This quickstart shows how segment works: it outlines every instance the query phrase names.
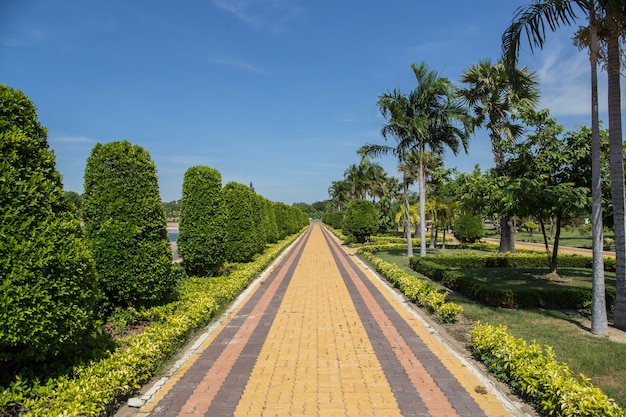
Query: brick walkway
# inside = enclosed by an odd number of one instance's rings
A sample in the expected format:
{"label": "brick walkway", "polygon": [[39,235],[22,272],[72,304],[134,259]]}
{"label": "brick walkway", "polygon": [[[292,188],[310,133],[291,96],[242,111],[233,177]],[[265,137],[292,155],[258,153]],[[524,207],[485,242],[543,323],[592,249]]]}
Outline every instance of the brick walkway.
{"label": "brick walkway", "polygon": [[150,400],[134,415],[141,416],[463,416],[502,416],[521,415],[503,396],[492,388],[470,365],[441,342],[389,287],[346,253],[331,235],[316,223],[299,239],[283,257],[232,309],[167,380],[149,394]]}

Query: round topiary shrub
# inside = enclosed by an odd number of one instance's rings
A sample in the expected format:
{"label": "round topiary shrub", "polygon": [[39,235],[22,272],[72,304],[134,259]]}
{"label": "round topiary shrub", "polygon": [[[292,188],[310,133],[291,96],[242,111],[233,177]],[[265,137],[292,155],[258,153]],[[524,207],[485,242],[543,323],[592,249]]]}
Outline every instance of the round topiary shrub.
{"label": "round topiary shrub", "polygon": [[228,238],[226,243],[225,252],[227,261],[236,262],[247,262],[251,261],[254,255],[259,252],[260,240],[258,229],[255,224],[255,217],[253,213],[252,198],[253,195],[248,186],[234,182],[229,182],[223,189],[223,194],[227,212],[226,229]]}
{"label": "round topiary shrub", "polygon": [[96,263],[100,287],[107,299],[113,306],[128,307],[150,306],[162,302],[175,288],[176,279],[171,273],[172,257],[163,209],[161,204],[155,165],[146,149],[126,141],[119,141],[106,144],[96,144],[87,160],[82,211],[85,228]]}
{"label": "round topiary shrub", "polygon": [[456,221],[454,225],[454,236],[463,243],[473,243],[484,237],[484,231],[482,218],[480,215],[476,215],[469,213],[461,215]]}
{"label": "round topiary shrub", "polygon": [[[35,106],[23,93],[0,84],[0,362],[13,362],[30,363],[51,358],[77,342],[93,325],[93,314],[97,291],[97,280],[93,262],[75,208],[65,196],[53,153],[48,147],[45,129],[37,121]],[[9,365],[4,370],[9,371]]]}
{"label": "round topiary shrub", "polygon": [[345,211],[342,228],[342,233],[347,236],[353,236],[358,243],[363,243],[368,239],[370,235],[376,232],[378,228],[378,214],[373,204],[367,200],[355,199],[349,203]]}
{"label": "round topiary shrub", "polygon": [[227,217],[226,208],[222,194],[222,183],[220,171],[204,166],[195,166],[186,171],[183,184],[179,224],[179,234],[177,240],[179,254],[182,258],[185,269],[190,276],[206,276],[211,275],[218,271],[225,261],[225,249],[227,234],[225,225]]}

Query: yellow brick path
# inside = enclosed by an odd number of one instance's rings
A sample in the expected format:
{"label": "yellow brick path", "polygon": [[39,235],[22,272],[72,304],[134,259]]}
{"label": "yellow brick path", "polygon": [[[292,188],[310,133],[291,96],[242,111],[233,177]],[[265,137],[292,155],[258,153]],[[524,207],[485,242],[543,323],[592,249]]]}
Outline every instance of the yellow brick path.
{"label": "yellow brick path", "polygon": [[[328,243],[320,225],[313,225],[292,276],[285,266],[275,269],[276,279],[267,284],[260,284],[255,291],[266,291],[245,319],[231,340],[224,346],[221,354],[206,370],[198,369],[199,360],[243,307],[238,306],[205,342],[188,363],[182,366],[140,412],[139,416],[208,416],[213,402],[219,402],[214,410],[233,410],[221,415],[260,416],[401,416],[404,410],[411,410],[410,415],[431,416],[512,416],[511,407],[502,403],[503,397],[484,389],[484,383],[460,358],[445,347],[387,285],[359,263],[357,269],[334,240]],[[266,320],[262,314],[283,294],[282,300],[263,340],[255,340],[254,329]],[[249,344],[263,343],[249,368],[235,362]],[[229,386],[232,391],[224,393],[223,384],[233,368],[240,373]],[[293,262],[302,245],[302,240],[287,257],[286,265]],[[283,279],[289,279],[287,288],[280,291],[279,286]],[[415,349],[415,342],[428,351],[428,355]],[[187,374],[195,374],[195,383],[190,383]],[[377,334],[384,340],[370,340],[370,336]],[[395,329],[402,322],[404,330]],[[241,304],[253,297],[252,292]],[[397,364],[395,369],[389,369],[390,364]],[[333,257],[333,251],[337,252],[337,262]],[[381,345],[389,348],[381,353]],[[407,327],[412,335],[407,337]]]}

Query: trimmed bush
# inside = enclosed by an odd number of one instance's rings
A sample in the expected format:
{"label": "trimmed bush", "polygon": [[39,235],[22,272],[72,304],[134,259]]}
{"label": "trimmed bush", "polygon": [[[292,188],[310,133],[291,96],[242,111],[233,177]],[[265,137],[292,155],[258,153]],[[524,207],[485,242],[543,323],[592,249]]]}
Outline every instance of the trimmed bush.
{"label": "trimmed bush", "polygon": [[482,219],[480,215],[474,215],[468,213],[460,216],[456,221],[454,225],[454,236],[460,241],[464,243],[472,243],[477,241],[484,237],[484,231]]}
{"label": "trimmed bush", "polygon": [[471,348],[475,357],[485,363],[488,369],[499,379],[507,383],[546,416],[610,416],[621,417],[626,416],[626,412],[600,390],[592,385],[591,380],[583,375],[575,377],[567,364],[557,361],[552,348],[546,345],[544,349],[535,342],[528,344],[522,339],[517,339],[507,331],[507,327],[477,323],[473,328],[471,334]]}
{"label": "trimmed bush", "polygon": [[0,84],[0,363],[0,368],[9,373],[6,361],[22,363],[44,360],[53,357],[78,341],[93,325],[92,317],[97,291],[97,282],[93,261],[85,240],[76,211],[64,194],[60,175],[57,170],[53,152],[49,150],[44,129],[36,120],[35,107],[23,93]]}
{"label": "trimmed bush", "polygon": [[[409,262],[411,268],[417,272],[443,285],[485,305],[496,307],[515,308],[582,309],[591,298],[591,289],[571,287],[563,287],[551,289],[545,288],[541,290],[523,289],[514,290],[502,288],[495,288],[487,282],[466,276],[463,272],[451,268],[457,267],[466,268],[505,267],[503,266],[545,267],[546,260],[545,255],[535,254],[495,254],[484,256],[474,256],[468,255],[460,256],[412,257]],[[606,288],[606,295],[607,308],[611,311],[615,303],[615,290]],[[566,259],[578,260],[580,262],[586,262],[585,257],[580,256],[564,255]]]}
{"label": "trimmed bush", "polygon": [[85,228],[96,263],[100,286],[106,298],[113,306],[128,307],[149,306],[160,302],[174,291],[175,279],[171,274],[172,256],[164,215],[160,199],[155,165],[146,150],[127,141],[121,141],[95,145],[88,159],[85,172],[85,191],[82,203],[82,211]]}
{"label": "trimmed bush", "polygon": [[378,215],[374,206],[370,201],[359,199],[355,199],[350,202],[346,208],[342,228],[342,233],[348,237],[353,236],[358,243],[363,243],[373,234],[378,230]]}
{"label": "trimmed bush", "polygon": [[223,188],[223,195],[227,213],[226,226],[227,240],[225,248],[226,260],[230,262],[249,262],[255,254],[259,252],[260,242],[260,237],[255,222],[252,203],[252,193],[248,186],[234,182],[230,182]]}
{"label": "trimmed bush", "polygon": [[183,260],[183,264],[189,276],[207,276],[216,273],[221,267],[226,259],[224,253],[226,246],[226,223],[227,215],[222,193],[222,183],[220,171],[204,166],[195,166],[187,170],[184,177],[179,224],[179,234],[177,239],[178,251]]}
{"label": "trimmed bush", "polygon": [[270,200],[264,199],[265,209],[265,214],[267,218],[267,226],[266,235],[268,243],[276,243],[279,238],[279,230],[276,219],[276,215],[273,204]]}
{"label": "trimmed bush", "polygon": [[112,415],[122,399],[134,392],[149,380],[162,366],[189,338],[194,332],[203,327],[232,300],[280,254],[297,236],[293,235],[270,248],[252,263],[240,264],[227,276],[208,278],[193,277],[182,282],[177,300],[165,305],[152,307],[145,314],[152,317],[153,323],[140,333],[119,341],[121,347],[106,357],[77,368],[73,373],[48,381],[45,385],[31,387],[23,380],[17,381],[8,389],[0,393],[0,414],[7,409],[7,405],[18,406],[23,417],[92,416]]}
{"label": "trimmed bush", "polygon": [[446,301],[447,294],[438,292],[435,286],[407,273],[395,264],[389,263],[375,256],[369,251],[362,247],[358,252],[366,261],[373,265],[376,271],[391,283],[394,287],[399,289],[410,301],[428,309],[429,312],[435,314],[441,322],[447,323],[456,321],[458,316],[463,310],[462,306],[451,302]]}
{"label": "trimmed bush", "polygon": [[322,219],[323,223],[329,226],[334,229],[341,230],[342,228],[344,213],[340,211],[329,213],[325,213]]}

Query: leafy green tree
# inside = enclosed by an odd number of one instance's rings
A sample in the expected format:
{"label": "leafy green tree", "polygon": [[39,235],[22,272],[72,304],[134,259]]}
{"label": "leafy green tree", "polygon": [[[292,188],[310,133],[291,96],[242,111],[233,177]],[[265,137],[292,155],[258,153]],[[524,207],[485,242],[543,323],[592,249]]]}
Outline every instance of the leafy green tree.
{"label": "leafy green tree", "polygon": [[[621,118],[620,77],[621,54],[619,46],[619,38],[624,35],[626,12],[623,0],[544,0],[516,10],[512,23],[505,31],[502,38],[502,46],[505,65],[510,69],[516,66],[523,31],[531,46],[542,48],[546,38],[546,23],[550,30],[554,31],[562,25],[571,26],[577,18],[574,9],[578,8],[584,13],[588,26],[578,31],[578,38],[574,41],[580,46],[588,46],[591,66],[591,104],[590,108],[592,123],[592,239],[593,261],[592,269],[593,283],[592,334],[608,335],[608,324],[604,312],[604,283],[602,249],[602,199],[600,173],[601,164],[597,82],[597,66],[600,56],[599,33],[602,26],[606,28],[605,37],[608,53],[607,65],[608,71],[610,157],[612,193],[614,216],[616,248],[616,278],[617,294],[615,318],[615,326],[626,330],[626,235],[623,159]],[[586,30],[588,34],[587,42],[581,41],[580,34]]]}
{"label": "leafy green tree", "polygon": [[324,224],[326,224],[331,227],[338,230],[342,229],[343,218],[344,216],[344,212],[338,211],[332,211],[334,212],[325,213],[322,220]]}
{"label": "leafy green tree", "polygon": [[48,147],[45,130],[37,120],[35,105],[22,93],[0,84],[0,336],[0,367],[8,371],[9,363],[16,369],[21,364],[52,358],[81,339],[84,334],[92,328],[97,290],[97,280],[92,257],[87,246],[76,210],[64,194],[60,175],[56,169],[55,157]]}
{"label": "leafy green tree", "polygon": [[[500,169],[504,161],[504,155],[507,145],[511,143],[523,133],[523,126],[514,122],[511,116],[519,105],[532,106],[538,102],[537,78],[526,69],[519,69],[509,72],[503,63],[492,64],[490,60],[482,60],[465,70],[461,80],[467,87],[459,90],[460,96],[473,114],[473,124],[475,128],[482,127],[487,129],[491,141],[496,169]],[[500,212],[500,252],[515,252],[514,235],[514,220],[508,213]],[[513,76],[517,82],[510,81]]]}
{"label": "leafy green tree", "polygon": [[377,231],[378,227],[378,214],[373,204],[369,201],[361,199],[355,199],[350,202],[346,209],[342,226],[342,233],[347,236],[351,236],[355,238],[357,242],[364,243],[369,237]]}
{"label": "leafy green tree", "polygon": [[212,168],[204,166],[196,166],[188,169],[184,177],[180,208],[179,233],[177,240],[178,250],[188,275],[201,276],[212,275],[220,269],[226,259],[225,254],[227,234],[225,222],[227,218],[226,207],[222,192],[222,181],[220,172]]}
{"label": "leafy green tree", "polygon": [[180,200],[175,200],[168,202],[162,202],[165,219],[169,221],[178,221],[180,214]]}
{"label": "leafy green tree", "polygon": [[120,141],[104,144],[96,143],[86,163],[82,211],[85,228],[96,263],[100,286],[107,300],[114,306],[147,306],[159,303],[175,289],[175,279],[171,273],[172,257],[158,186],[156,168],[148,152],[144,149],[127,141]]}
{"label": "leafy green tree", "polygon": [[464,243],[472,243],[477,241],[484,237],[484,230],[482,218],[480,215],[467,213],[460,215],[454,224],[454,236],[460,241]]}
{"label": "leafy green tree", "polygon": [[77,211],[80,212],[82,197],[81,195],[73,191],[64,191],[65,195],[68,199],[74,206]]}
{"label": "leafy green tree", "polygon": [[255,222],[255,217],[253,211],[252,198],[253,194],[248,186],[234,182],[229,182],[222,190],[225,203],[227,216],[226,223],[226,229],[227,239],[225,247],[226,260],[232,262],[249,262],[258,251],[260,238]]}
{"label": "leafy green tree", "polygon": [[[589,131],[585,129],[564,134],[564,128],[551,118],[547,110],[537,111],[526,109],[519,115],[527,124],[535,129],[527,135],[527,140],[512,146],[510,159],[504,163],[504,171],[516,182],[515,193],[519,214],[530,215],[538,220],[543,236],[551,272],[556,274],[560,233],[563,220],[587,213],[590,206],[589,196],[591,172],[591,152]],[[552,218],[555,223],[555,232],[552,251],[550,251],[546,228],[546,224]]]}

